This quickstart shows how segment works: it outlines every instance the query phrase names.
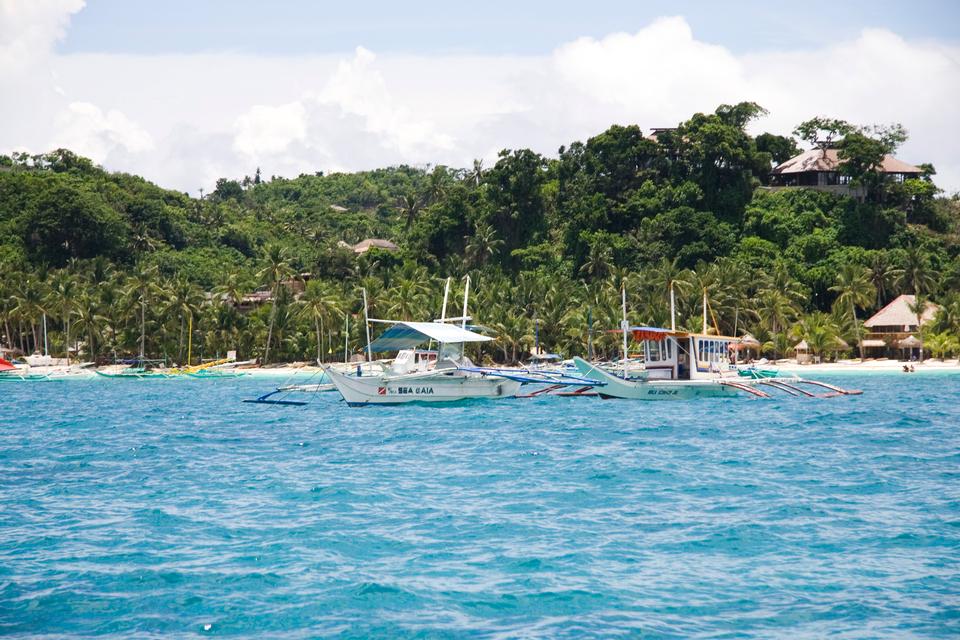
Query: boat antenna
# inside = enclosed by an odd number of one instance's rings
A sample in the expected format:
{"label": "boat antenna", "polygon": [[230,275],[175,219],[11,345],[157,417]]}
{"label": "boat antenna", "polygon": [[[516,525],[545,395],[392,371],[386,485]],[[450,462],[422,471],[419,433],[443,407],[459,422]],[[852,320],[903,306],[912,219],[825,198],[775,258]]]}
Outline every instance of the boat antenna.
{"label": "boat antenna", "polygon": [[370,332],[368,308],[367,294],[365,288],[362,289],[363,297],[364,312],[367,343],[367,361],[372,362],[372,356]]}
{"label": "boat antenna", "polygon": [[468,305],[468,301],[470,284],[470,278],[469,274],[465,276],[465,287],[463,303],[463,310],[461,322],[461,327],[464,331],[466,328]]}
{"label": "boat antenna", "polygon": [[623,314],[621,326],[623,335],[623,379],[627,378],[628,341],[627,334],[629,326],[627,315],[625,279],[621,284],[622,302],[622,314]]}

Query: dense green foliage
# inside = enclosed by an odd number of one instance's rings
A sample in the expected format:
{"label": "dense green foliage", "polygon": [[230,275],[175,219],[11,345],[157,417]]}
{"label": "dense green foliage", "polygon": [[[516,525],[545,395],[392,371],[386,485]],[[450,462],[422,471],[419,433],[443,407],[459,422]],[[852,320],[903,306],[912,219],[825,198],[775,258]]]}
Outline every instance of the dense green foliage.
{"label": "dense green foliage", "polygon": [[[853,181],[869,189],[865,200],[804,189],[765,189],[770,166],[796,153],[795,140],[769,134],[752,137],[745,128],[763,109],[744,103],[693,116],[675,128],[646,138],[638,126],[614,126],[585,142],[573,142],[552,159],[526,149],[502,151],[495,166],[464,169],[397,167],[357,173],[274,178],[220,179],[214,191],[197,200],[127,174],[109,173],[64,149],[40,156],[0,156],[0,327],[5,343],[28,352],[41,348],[40,319],[49,318],[55,353],[76,342],[82,357],[137,354],[144,325],[146,354],[184,362],[190,325],[197,353],[209,356],[238,348],[241,358],[302,359],[342,355],[344,314],[352,314],[348,349],[357,352],[364,343],[360,291],[366,288],[373,316],[425,320],[439,314],[444,278],[472,275],[473,313],[501,337],[481,355],[511,362],[522,357],[537,333],[545,349],[585,354],[589,334],[600,354],[616,351],[616,338],[602,331],[619,325],[619,289],[626,284],[632,322],[669,325],[668,291],[672,283],[678,297],[679,325],[702,330],[702,293],[710,300],[710,323],[724,333],[754,332],[769,353],[783,354],[800,337],[826,351],[838,335],[855,345],[861,317],[903,291],[945,303],[931,343],[949,354],[960,319],[960,243],[957,239],[958,200],[939,197],[928,166],[923,179],[891,183],[875,170],[880,159],[906,138],[902,128],[855,128],[841,121],[815,119],[798,127],[797,137],[811,142],[842,135],[842,153]],[[357,257],[347,245],[365,238],[390,238],[400,251],[372,250]],[[243,297],[257,290],[268,292],[275,303],[244,304]]]}

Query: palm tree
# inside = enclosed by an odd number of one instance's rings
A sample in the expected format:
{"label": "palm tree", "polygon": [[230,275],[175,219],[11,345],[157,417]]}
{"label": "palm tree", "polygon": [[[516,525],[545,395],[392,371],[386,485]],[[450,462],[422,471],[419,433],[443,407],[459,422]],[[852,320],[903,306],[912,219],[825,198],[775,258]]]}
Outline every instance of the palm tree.
{"label": "palm tree", "polygon": [[405,230],[409,231],[419,212],[423,205],[423,202],[419,195],[411,191],[397,198],[397,205],[405,219]]}
{"label": "palm tree", "polygon": [[481,223],[477,225],[474,235],[464,237],[467,242],[465,249],[466,258],[469,265],[476,268],[484,265],[488,259],[494,257],[503,243],[505,242],[497,237],[496,231],[489,223]]}
{"label": "palm tree", "polygon": [[290,263],[286,250],[278,245],[272,245],[267,248],[265,258],[267,265],[257,273],[257,277],[265,284],[270,285],[271,297],[271,308],[268,333],[264,354],[263,364],[267,364],[269,360],[269,355],[277,312],[277,304],[281,285],[284,280],[293,277],[296,273]]}
{"label": "palm tree", "polygon": [[54,309],[60,312],[65,333],[64,346],[65,356],[69,365],[69,358],[71,319],[79,292],[79,287],[76,277],[71,273],[65,270],[61,270],[55,273],[51,283],[49,308]]}
{"label": "palm tree", "polygon": [[146,315],[147,301],[150,294],[158,289],[156,281],[158,274],[157,266],[147,266],[139,262],[128,279],[126,292],[128,297],[132,299],[136,297],[139,302],[140,310],[140,333],[139,356],[142,361],[145,357]]}
{"label": "palm tree", "polygon": [[878,251],[873,255],[868,272],[868,278],[870,282],[874,287],[876,294],[875,308],[879,309],[885,302],[889,294],[889,290],[893,283],[900,276],[900,270],[894,268],[889,260],[889,256],[886,252]]}
{"label": "palm tree", "polygon": [[679,258],[675,257],[672,261],[664,257],[654,266],[650,269],[645,279],[652,283],[653,287],[660,295],[660,306],[666,309],[670,308],[671,290],[675,296],[681,296],[694,290],[695,274],[679,266]]}
{"label": "palm tree", "polygon": [[609,273],[613,260],[613,255],[610,246],[601,241],[594,241],[590,246],[589,252],[586,260],[580,268],[579,272],[591,280],[597,280],[601,279]]}
{"label": "palm tree", "polygon": [[97,352],[98,337],[101,333],[106,320],[99,312],[100,308],[98,300],[89,289],[80,294],[76,307],[76,321],[75,326],[78,331],[86,333],[87,341],[87,352],[91,360],[96,360]]}
{"label": "palm tree", "polygon": [[[754,312],[764,327],[769,330],[776,345],[776,338],[797,314],[797,309],[786,294],[775,289],[762,289],[754,300],[755,307]],[[778,348],[774,349],[774,359],[778,354]]]}
{"label": "palm tree", "polygon": [[859,324],[856,317],[856,308],[866,308],[873,300],[876,293],[874,286],[870,280],[871,270],[849,263],[842,266],[837,275],[837,282],[829,290],[839,294],[834,304],[841,307],[849,306],[850,320],[856,331],[861,361],[865,360],[863,342],[861,338]]}
{"label": "palm tree", "polygon": [[814,312],[801,320],[794,328],[794,336],[806,341],[811,351],[819,360],[824,352],[836,347],[839,336],[839,329],[827,313],[820,312]]}
{"label": "palm tree", "polygon": [[215,295],[222,296],[234,306],[239,306],[242,302],[247,289],[240,280],[239,274],[232,272],[226,275],[219,285],[214,288],[213,292]]}
{"label": "palm tree", "polygon": [[[185,330],[193,325],[193,320],[199,313],[204,301],[201,291],[193,284],[183,277],[179,277],[171,283],[168,296],[164,310],[165,315],[179,317],[179,334],[177,354],[178,361],[183,361],[184,342]],[[188,366],[190,365],[188,354]]]}
{"label": "palm tree", "polygon": [[480,159],[474,159],[472,166],[467,175],[468,182],[473,184],[474,186],[478,186],[481,184],[484,174],[483,161]]}
{"label": "palm tree", "polygon": [[[14,295],[15,303],[13,310],[21,322],[26,322],[33,336],[32,350],[37,350],[39,345],[37,325],[39,318],[47,312],[47,299],[45,295],[44,286],[40,280],[32,276],[26,278],[20,285]],[[22,345],[22,351],[28,352],[26,345]]]}
{"label": "palm tree", "polygon": [[416,277],[400,277],[386,293],[386,299],[387,311],[391,317],[401,320],[412,320],[416,314],[421,313],[423,309],[430,308],[427,301],[430,293],[430,289],[426,281]]}
{"label": "palm tree", "polygon": [[[915,314],[917,321],[917,326],[918,334],[922,335],[921,331],[922,325],[922,315],[926,312],[929,302],[925,296],[921,294],[917,294],[913,302],[907,305],[910,311]],[[924,357],[924,348],[921,342],[920,351],[920,361],[922,364]]]}
{"label": "palm tree", "polygon": [[529,318],[521,315],[507,312],[499,322],[494,323],[494,327],[497,332],[497,340],[503,352],[504,360],[510,363],[517,363],[518,350],[529,346],[532,342],[532,324]]}
{"label": "palm tree", "polygon": [[315,325],[317,344],[317,359],[319,363],[323,361],[322,347],[323,343],[323,324],[325,319],[329,320],[332,313],[343,314],[339,297],[335,289],[327,283],[317,280],[308,281],[303,297],[301,298],[306,314],[312,317]]}
{"label": "palm tree", "polygon": [[936,286],[937,280],[931,268],[929,256],[916,246],[912,246],[907,249],[902,269],[899,274],[897,282],[901,289],[909,288],[916,297],[931,293]]}

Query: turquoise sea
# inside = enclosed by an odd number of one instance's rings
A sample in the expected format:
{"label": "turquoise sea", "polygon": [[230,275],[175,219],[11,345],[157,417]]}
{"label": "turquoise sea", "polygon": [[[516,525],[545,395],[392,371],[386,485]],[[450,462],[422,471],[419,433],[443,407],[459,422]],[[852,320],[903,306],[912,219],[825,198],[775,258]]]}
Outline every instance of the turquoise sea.
{"label": "turquoise sea", "polygon": [[349,408],[327,393],[305,408],[241,404],[277,384],[269,380],[66,381],[4,384],[0,417],[0,635],[27,637],[380,637],[907,638],[960,636],[960,375],[887,375],[833,378],[842,386],[863,388],[863,396],[815,400],[720,399],[671,404],[555,398],[482,402],[453,407]]}

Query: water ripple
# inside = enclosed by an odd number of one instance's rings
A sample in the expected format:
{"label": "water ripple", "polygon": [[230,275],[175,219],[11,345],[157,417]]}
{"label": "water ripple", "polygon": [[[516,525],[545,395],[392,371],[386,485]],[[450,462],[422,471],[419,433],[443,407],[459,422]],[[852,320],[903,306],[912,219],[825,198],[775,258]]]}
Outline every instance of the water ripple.
{"label": "water ripple", "polygon": [[960,630],[960,376],[916,376],[844,377],[843,384],[865,389],[864,396],[819,401],[720,399],[691,403],[636,403],[577,398],[541,398],[436,408],[349,409],[329,393],[304,408],[240,404],[270,385],[261,381],[70,382],[7,386],[0,441],[0,635],[62,637],[463,637],[510,638],[649,637],[956,637]]}

